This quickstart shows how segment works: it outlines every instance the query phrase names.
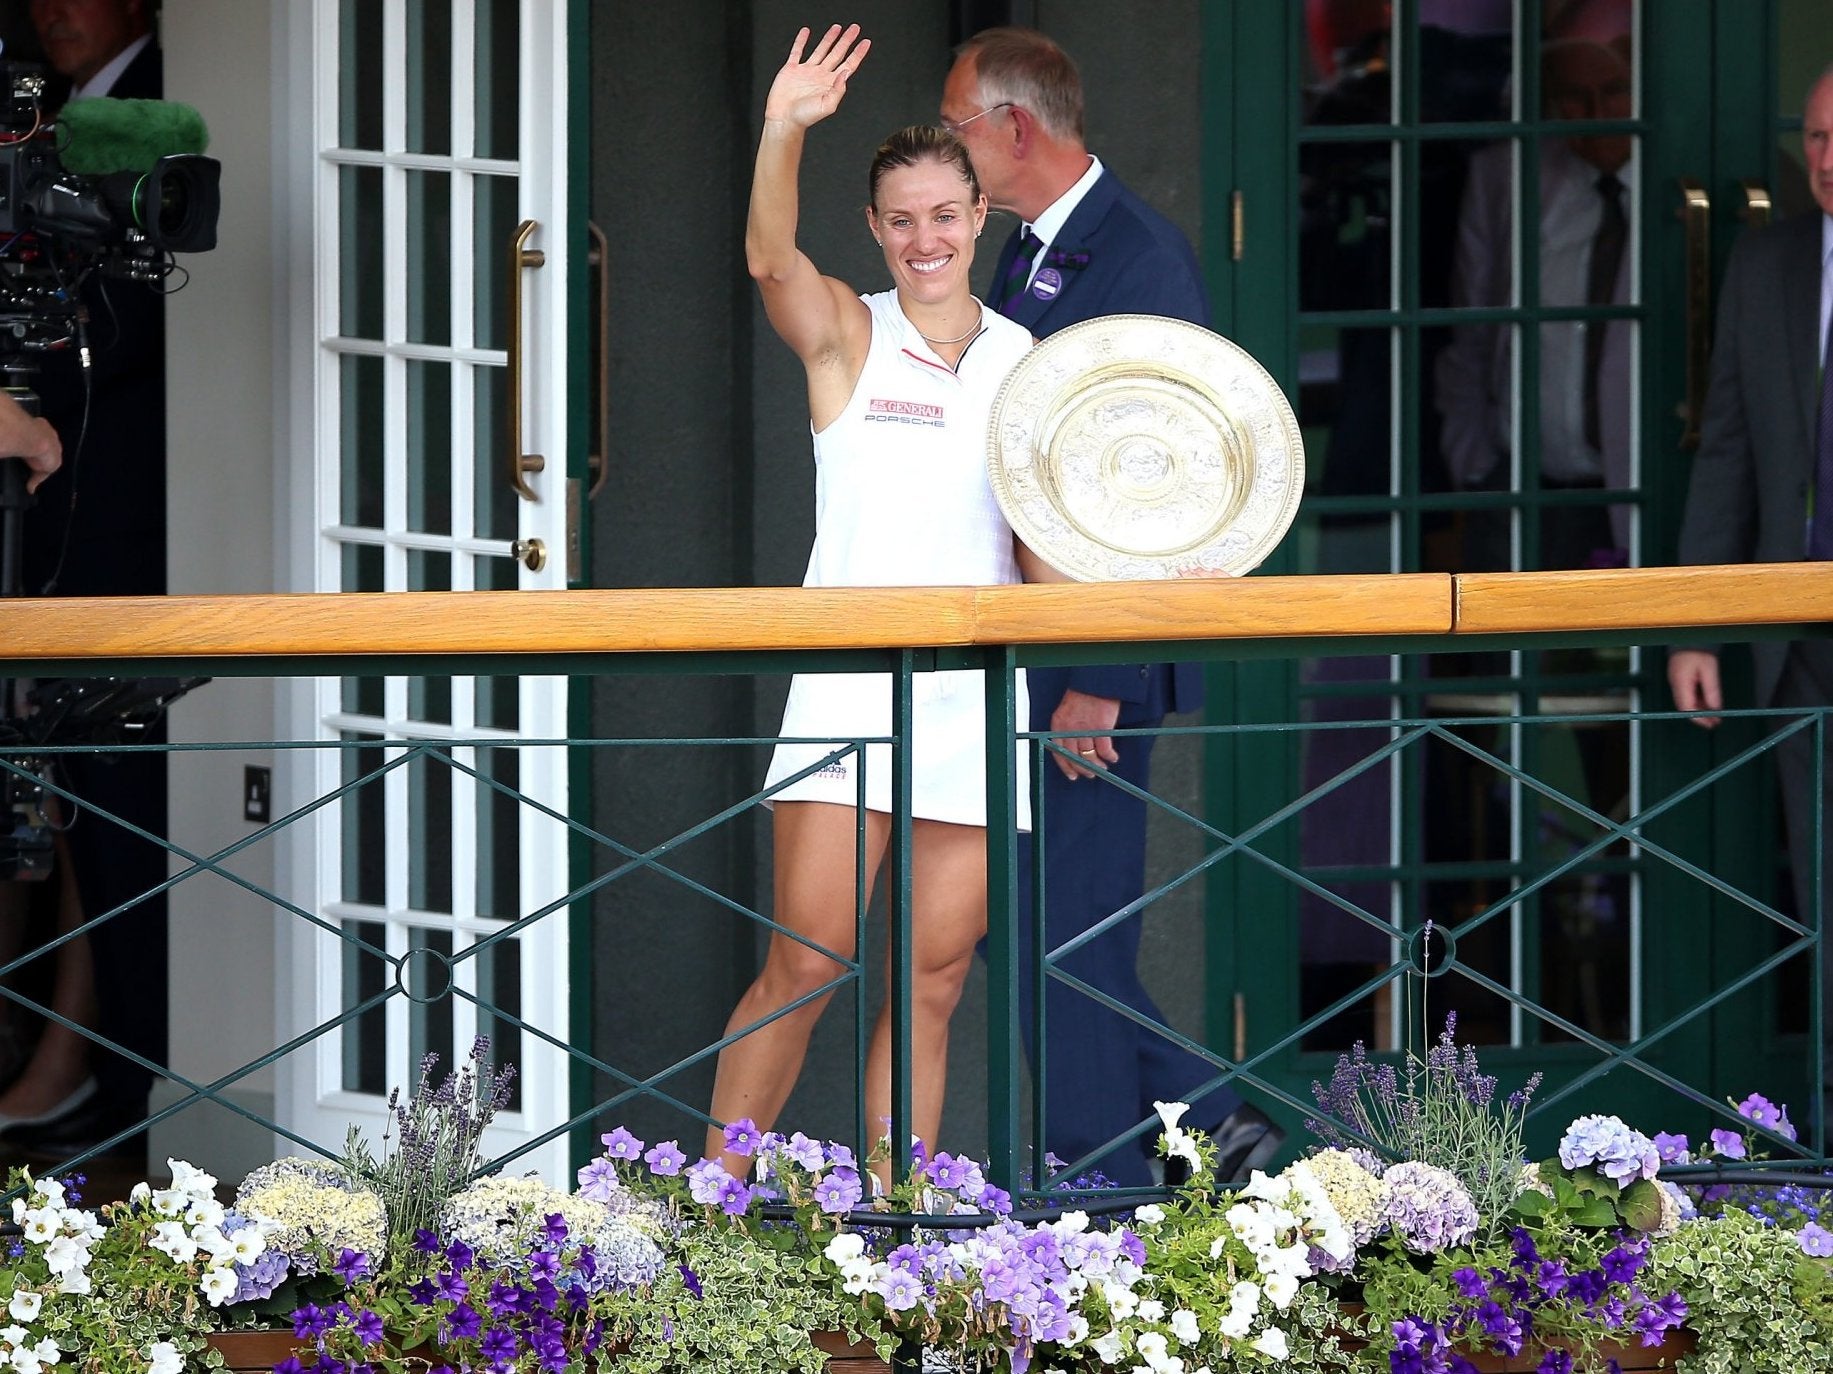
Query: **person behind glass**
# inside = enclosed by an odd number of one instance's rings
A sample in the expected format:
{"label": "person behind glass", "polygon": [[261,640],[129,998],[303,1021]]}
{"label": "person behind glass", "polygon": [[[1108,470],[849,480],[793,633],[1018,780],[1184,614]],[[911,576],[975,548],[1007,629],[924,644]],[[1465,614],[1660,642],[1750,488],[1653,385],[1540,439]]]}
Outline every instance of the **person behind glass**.
{"label": "person behind glass", "polygon": [[[1001,312],[1041,337],[1096,316],[1125,312],[1166,315],[1207,326],[1210,312],[1196,257],[1182,232],[1123,185],[1084,145],[1082,84],[1074,61],[1052,40],[1035,30],[1005,27],[982,31],[961,45],[942,89],[941,122],[965,142],[993,205],[1021,217],[993,272],[993,293]],[[1145,888],[1146,804],[1119,787],[1091,779],[1102,769],[1147,791],[1153,735],[1113,739],[1114,728],[1156,728],[1170,711],[1195,711],[1203,701],[1199,666],[1149,664],[1031,669],[1031,730],[1054,734],[1081,762],[1054,755],[1043,786],[1047,945],[1055,949],[1136,900]],[[1047,998],[1046,1147],[1072,1164],[1153,1117],[1154,1101],[1188,1100],[1217,1070],[1160,1035],[1053,980]],[[1284,1136],[1263,1114],[1223,1087],[1194,1102],[1189,1124],[1209,1129],[1218,1146],[1218,1176],[1224,1181],[1272,1157]],[[1155,1021],[1165,1021],[1137,975],[1141,919],[1129,918],[1064,961],[1062,968]],[[1096,1162],[1114,1182],[1132,1187],[1152,1181],[1144,1143],[1104,1152]],[[1020,853],[1018,923],[1021,968],[1031,965],[1032,862]],[[1031,979],[1021,976],[1021,1020],[1034,1064]]]}
{"label": "person behind glass", "polygon": [[[798,174],[806,131],[835,112],[870,46],[856,26],[833,26],[805,56],[810,31],[801,30],[767,95],[747,226],[745,252],[771,324],[804,364],[816,462],[816,533],[805,586],[978,585],[1020,581],[1019,548],[991,493],[982,456],[991,404],[1000,382],[1033,343],[1028,332],[986,309],[970,292],[969,271],[988,208],[963,145],[942,129],[915,126],[892,135],[872,158],[866,222],[882,248],[894,289],[863,297],[818,270],[797,245]],[[798,1075],[825,994],[763,1025],[776,1012],[828,984],[842,968],[822,950],[853,956],[858,831],[864,826],[864,890],[872,889],[892,831],[888,745],[867,746],[864,815],[857,813],[859,756],[828,759],[834,746],[779,744],[765,780],[772,794],[776,920],[791,934],[773,932],[763,968],[730,1018],[715,1082],[706,1151],[740,1175],[750,1162],[728,1146],[721,1125],[748,1119],[764,1130],[776,1121]],[[911,1130],[933,1147],[942,1109],[949,1021],[986,920],[985,768],[980,673],[919,674],[914,690],[911,869]],[[891,682],[886,674],[811,674],[793,679],[780,734],[785,738],[883,736],[891,733]],[[867,1127],[876,1133],[889,1120],[890,1023],[887,1008],[871,1033],[866,1080]]]}
{"label": "person behind glass", "polygon": [[[1627,251],[1635,171],[1633,139],[1625,133],[1546,138],[1538,144],[1540,303],[1549,306],[1618,305],[1629,302],[1633,255]],[[1630,372],[1633,326],[1627,321],[1559,321],[1540,326],[1539,486],[1549,493],[1623,489],[1631,485]],[[1443,419],[1441,445],[1454,483],[1468,489],[1499,489],[1509,484],[1515,405],[1516,331],[1505,325],[1458,325],[1436,368],[1436,403]],[[1630,0],[1575,0],[1551,13],[1542,45],[1542,85],[1547,117],[1562,120],[1626,119],[1634,114]],[[1451,297],[1454,307],[1508,306],[1515,281],[1514,144],[1499,141],[1472,156],[1459,219]],[[1628,559],[1628,507],[1559,502],[1542,506],[1538,564],[1543,570],[1624,565]],[[1478,517],[1467,569],[1510,567],[1509,537],[1503,523]]]}
{"label": "person behind glass", "polygon": [[[91,277],[83,291],[92,366],[85,375],[74,347],[46,355],[32,384],[61,440],[67,462],[42,485],[24,521],[23,580],[27,595],[162,595],[166,590],[164,300],[153,288]],[[53,972],[52,1009],[157,1064],[166,1046],[164,894],[142,899],[166,879],[166,852],[96,815],[104,810],[156,835],[168,834],[165,758],[151,753],[62,760],[60,778],[85,805],[56,848],[57,879],[6,897],[17,908],[26,894],[50,907],[59,932],[119,909],[93,932],[59,947]],[[87,1037],[48,1021],[0,1095],[0,1140],[13,1145],[84,1144],[142,1117],[150,1073],[121,1055],[97,1054]],[[158,98],[162,95],[162,55],[155,40],[151,0],[32,0],[30,16],[49,65],[71,84],[64,103],[97,97]],[[22,921],[9,921],[6,938],[16,941]]]}
{"label": "person behind glass", "polygon": [[[1819,210],[1738,235],[1716,303],[1717,319],[1706,398],[1678,546],[1681,564],[1705,565],[1833,560],[1833,279],[1833,64],[1818,76],[1803,105],[1803,143],[1812,194]],[[1833,883],[1833,747],[1816,748],[1811,729],[1781,740],[1776,749],[1797,915],[1810,926],[1826,921],[1825,887],[1816,908],[1813,872],[1818,857],[1824,883]],[[1833,640],[1752,643],[1756,707],[1806,710],[1833,705]],[[1675,706],[1683,711],[1718,711],[1726,705],[1717,650],[1686,647],[1669,652],[1666,671]],[[1833,940],[1820,943],[1823,997],[1821,1111],[1833,1129]],[[1825,827],[1818,856],[1814,844],[1816,764],[1820,770],[1819,802]],[[1717,716],[1700,716],[1693,723],[1710,730],[1720,724]]]}

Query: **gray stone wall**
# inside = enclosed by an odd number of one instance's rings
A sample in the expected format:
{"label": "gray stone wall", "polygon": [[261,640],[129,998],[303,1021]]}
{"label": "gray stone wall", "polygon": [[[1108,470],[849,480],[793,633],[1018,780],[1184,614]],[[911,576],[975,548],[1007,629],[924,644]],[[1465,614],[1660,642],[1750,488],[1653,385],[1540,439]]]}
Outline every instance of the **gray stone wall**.
{"label": "gray stone wall", "polygon": [[[611,477],[591,513],[596,586],[782,585],[800,583],[812,535],[813,481],[802,370],[765,321],[743,264],[743,220],[762,97],[799,24],[824,25],[828,18],[776,0],[687,0],[666,6],[593,5],[592,214],[610,239]],[[634,1077],[652,1075],[716,1039],[763,946],[755,928],[711,898],[655,874],[624,878],[603,891],[594,908],[595,1053]],[[1044,1],[1036,18],[1079,58],[1088,90],[1090,147],[1197,238],[1201,208],[1197,3]],[[802,245],[820,268],[867,291],[882,287],[883,266],[865,225],[866,170],[874,146],[894,127],[932,119],[950,58],[950,5],[880,1],[851,7],[874,45],[840,112],[810,136],[802,186]],[[646,850],[734,802],[762,779],[764,747],[606,748],[593,769],[598,828],[634,850]],[[771,735],[778,726],[785,678],[633,676],[601,680],[594,688],[595,733],[605,738]],[[671,867],[742,903],[769,911],[769,820],[749,814],[667,856]],[[1193,888],[1147,918],[1148,975],[1183,1030],[1200,1027],[1201,894]],[[851,1009],[842,996],[829,1008],[786,1122],[812,1133],[846,1132],[852,1053]],[[945,1141],[951,1149],[979,1150],[984,1143],[984,985],[977,973],[957,1020]],[[1195,742],[1167,740],[1158,747],[1163,793],[1192,808],[1200,783]],[[611,1113],[644,1132],[694,1136],[677,1110],[654,1104]],[[1155,825],[1151,862],[1167,873],[1199,852],[1190,835]],[[711,1061],[669,1081],[680,1102],[703,1108],[710,1092]],[[1010,221],[999,221],[983,242],[986,275]]]}

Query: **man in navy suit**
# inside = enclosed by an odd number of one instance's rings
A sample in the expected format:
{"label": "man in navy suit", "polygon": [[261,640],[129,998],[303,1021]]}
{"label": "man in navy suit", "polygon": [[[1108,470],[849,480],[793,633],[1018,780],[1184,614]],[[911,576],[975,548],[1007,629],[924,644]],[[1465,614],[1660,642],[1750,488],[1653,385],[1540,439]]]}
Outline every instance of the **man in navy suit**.
{"label": "man in navy suit", "polygon": [[[963,44],[944,85],[940,121],[965,142],[991,204],[1022,219],[998,259],[988,303],[1041,337],[1098,315],[1154,313],[1208,325],[1209,309],[1197,261],[1184,233],[1122,185],[1084,146],[1082,88],[1075,64],[1053,40],[1033,30],[1003,27],[983,31]],[[1047,944],[1054,950],[1140,897],[1144,889],[1145,803],[1094,776],[1097,768],[1147,790],[1152,736],[1111,737],[1114,728],[1156,728],[1169,712],[1199,709],[1203,684],[1197,664],[1149,664],[1031,669],[1031,730],[1052,732],[1087,764],[1053,756],[1043,794]],[[1053,979],[1046,998],[1046,1146],[1068,1163],[1096,1153],[1101,1171],[1122,1186],[1151,1182],[1146,1151],[1156,1134],[1109,1151],[1107,1143],[1153,1117],[1153,1102],[1186,1100],[1217,1072],[1211,1064]],[[1284,1138],[1265,1116],[1226,1088],[1195,1101],[1188,1124],[1210,1129],[1218,1147],[1218,1177],[1225,1181],[1270,1158]],[[1140,918],[1136,914],[1062,961],[1062,968],[1161,1024],[1164,1019],[1137,976]],[[1018,920],[1021,958],[1030,962],[1031,861],[1021,849]],[[1027,1005],[1021,1017],[1029,1040],[1033,1017]]]}

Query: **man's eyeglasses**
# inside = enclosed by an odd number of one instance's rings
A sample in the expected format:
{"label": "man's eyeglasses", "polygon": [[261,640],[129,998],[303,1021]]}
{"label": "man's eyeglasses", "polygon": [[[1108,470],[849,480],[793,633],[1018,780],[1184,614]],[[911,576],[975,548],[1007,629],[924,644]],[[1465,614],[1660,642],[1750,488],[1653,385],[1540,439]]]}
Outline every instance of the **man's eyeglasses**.
{"label": "man's eyeglasses", "polygon": [[939,121],[942,127],[951,134],[958,137],[966,126],[992,112],[1013,106],[1015,102],[1005,101],[988,107],[962,120],[956,121],[942,116]]}

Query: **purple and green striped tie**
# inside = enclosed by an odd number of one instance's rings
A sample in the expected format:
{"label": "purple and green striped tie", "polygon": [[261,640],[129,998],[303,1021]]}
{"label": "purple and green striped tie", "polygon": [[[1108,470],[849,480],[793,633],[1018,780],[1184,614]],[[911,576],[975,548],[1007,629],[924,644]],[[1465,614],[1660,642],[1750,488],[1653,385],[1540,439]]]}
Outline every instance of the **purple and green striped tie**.
{"label": "purple and green striped tie", "polygon": [[1010,315],[1013,308],[1023,295],[1029,281],[1031,267],[1042,248],[1042,240],[1028,228],[1003,282],[1001,295],[997,309],[1003,315]]}

